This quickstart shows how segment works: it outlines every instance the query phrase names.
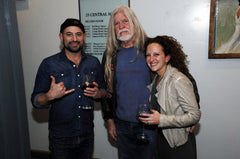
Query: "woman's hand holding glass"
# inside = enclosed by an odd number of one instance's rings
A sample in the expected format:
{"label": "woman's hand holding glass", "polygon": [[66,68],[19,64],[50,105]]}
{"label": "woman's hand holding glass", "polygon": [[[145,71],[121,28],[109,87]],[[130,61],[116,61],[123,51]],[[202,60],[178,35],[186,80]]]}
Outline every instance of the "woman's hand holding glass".
{"label": "woman's hand holding glass", "polygon": [[157,111],[153,109],[149,110],[153,113],[150,114],[142,113],[139,115],[139,120],[144,123],[148,125],[158,125],[159,123],[160,117],[160,113]]}

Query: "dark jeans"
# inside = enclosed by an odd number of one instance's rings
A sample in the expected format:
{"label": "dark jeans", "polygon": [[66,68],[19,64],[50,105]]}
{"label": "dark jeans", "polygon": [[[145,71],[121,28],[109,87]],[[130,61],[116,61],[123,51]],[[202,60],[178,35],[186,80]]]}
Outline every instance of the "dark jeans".
{"label": "dark jeans", "polygon": [[49,137],[50,144],[51,158],[54,159],[91,159],[92,157],[93,151],[94,137],[93,133],[91,134],[87,134],[79,136],[73,137],[60,137],[62,138],[54,137]]}
{"label": "dark jeans", "polygon": [[158,157],[156,158],[161,159],[195,159],[197,158],[196,149],[196,141],[195,136],[193,133],[189,133],[189,137],[187,142],[185,144],[175,148],[171,148],[168,143],[161,131],[158,132],[157,141],[157,147],[156,152]]}
{"label": "dark jeans", "polygon": [[115,121],[116,127],[117,135],[118,153],[119,159],[155,159],[154,154],[156,140],[155,139],[155,128],[151,127],[148,131],[146,127],[145,131],[145,134],[147,134],[149,142],[147,143],[142,143],[137,139],[137,135],[139,135],[142,131],[142,124],[138,123],[129,122],[118,120]]}

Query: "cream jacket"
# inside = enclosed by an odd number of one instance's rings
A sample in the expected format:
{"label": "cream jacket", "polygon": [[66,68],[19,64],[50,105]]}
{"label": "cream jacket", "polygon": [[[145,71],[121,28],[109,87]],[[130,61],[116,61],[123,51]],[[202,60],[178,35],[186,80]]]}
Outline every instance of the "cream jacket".
{"label": "cream jacket", "polygon": [[[160,106],[160,118],[159,122],[158,127],[162,128],[163,133],[171,148],[177,147],[187,143],[189,131],[191,126],[197,123],[200,119],[201,113],[198,106],[191,81],[182,73],[175,68],[168,64],[167,69],[163,77],[160,82],[157,86],[157,93],[155,94],[158,102]],[[148,86],[149,89],[152,90],[152,84],[155,82],[156,78],[155,78],[151,85]]]}

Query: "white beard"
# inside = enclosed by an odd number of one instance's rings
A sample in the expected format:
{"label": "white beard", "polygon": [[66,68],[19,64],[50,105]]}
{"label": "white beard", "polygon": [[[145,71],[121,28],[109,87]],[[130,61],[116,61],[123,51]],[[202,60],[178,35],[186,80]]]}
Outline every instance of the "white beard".
{"label": "white beard", "polygon": [[[117,36],[117,39],[121,41],[126,41],[130,40],[133,36],[133,34],[127,34],[129,35],[121,36]],[[130,32],[129,33],[131,32],[127,29],[121,29],[123,30],[119,30],[118,35],[122,34],[121,33],[121,32],[126,31]]]}

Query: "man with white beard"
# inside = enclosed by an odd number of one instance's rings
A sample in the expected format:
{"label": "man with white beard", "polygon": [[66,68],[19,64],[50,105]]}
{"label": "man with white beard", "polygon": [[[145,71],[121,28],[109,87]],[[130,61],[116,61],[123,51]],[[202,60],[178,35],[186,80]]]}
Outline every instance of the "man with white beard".
{"label": "man with white beard", "polygon": [[119,159],[153,159],[154,157],[155,138],[154,127],[145,126],[144,132],[147,136],[144,140],[140,140],[138,137],[143,131],[142,125],[137,118],[138,112],[137,114],[138,106],[142,103],[148,104],[148,99],[150,95],[147,85],[151,83],[149,70],[145,62],[145,58],[143,52],[144,43],[147,37],[147,36],[135,14],[128,6],[120,6],[115,8],[110,17],[108,28],[108,34],[106,48],[103,58],[102,64],[104,68],[104,75],[108,93],[108,100],[102,104],[103,117],[107,124],[108,132],[112,139],[117,140]]}

